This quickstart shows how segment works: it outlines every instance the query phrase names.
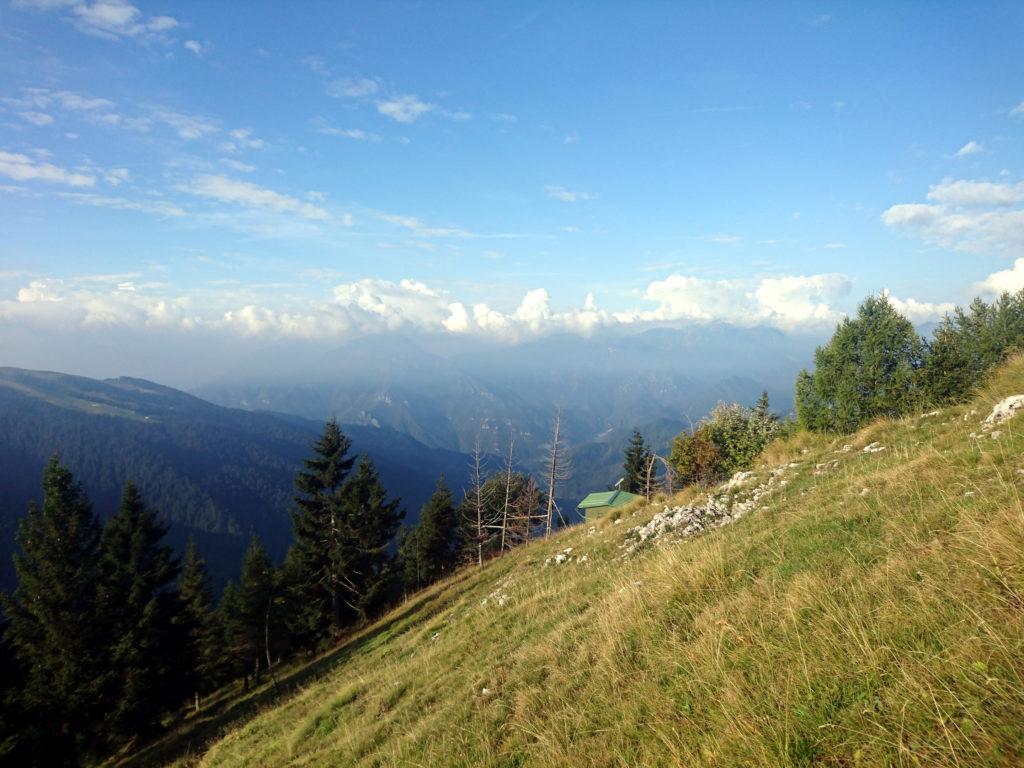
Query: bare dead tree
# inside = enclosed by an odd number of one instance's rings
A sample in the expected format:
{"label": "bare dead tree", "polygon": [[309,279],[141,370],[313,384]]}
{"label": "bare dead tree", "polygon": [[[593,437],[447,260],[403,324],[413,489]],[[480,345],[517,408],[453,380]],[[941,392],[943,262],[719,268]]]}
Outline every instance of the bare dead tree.
{"label": "bare dead tree", "polygon": [[667,460],[657,454],[652,453],[647,463],[645,483],[645,497],[647,501],[650,501],[652,493],[654,477],[654,470],[659,462],[664,468],[663,483],[666,495],[670,495],[674,492],[675,476],[675,471]]}
{"label": "bare dead tree", "polygon": [[502,512],[500,551],[503,554],[505,550],[509,518],[509,508],[513,467],[514,435],[510,435],[508,455],[505,462],[505,494]]}
{"label": "bare dead tree", "polygon": [[549,537],[552,530],[554,513],[557,508],[555,497],[557,482],[567,480],[571,472],[571,468],[561,441],[560,420],[561,408],[556,409],[553,431],[553,435],[549,450],[548,463],[548,481],[547,500],[545,520],[545,538]]}
{"label": "bare dead tree", "polygon": [[472,457],[471,475],[472,479],[471,502],[468,506],[471,514],[468,527],[471,528],[478,567],[483,567],[483,559],[484,545],[487,538],[484,510],[483,487],[483,470],[482,453],[479,434],[475,441]]}

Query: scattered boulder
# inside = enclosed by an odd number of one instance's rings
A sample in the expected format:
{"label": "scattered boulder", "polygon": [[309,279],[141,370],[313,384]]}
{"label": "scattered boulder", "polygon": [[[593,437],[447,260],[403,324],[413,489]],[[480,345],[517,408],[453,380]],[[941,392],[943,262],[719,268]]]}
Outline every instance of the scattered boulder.
{"label": "scattered boulder", "polygon": [[983,428],[990,429],[996,425],[1004,423],[1013,417],[1019,410],[1024,409],[1024,394],[1009,396],[996,404],[992,411],[986,418],[983,423]]}
{"label": "scattered boulder", "polygon": [[864,453],[875,453],[887,450],[886,446],[882,445],[878,442],[873,442],[862,449]]}

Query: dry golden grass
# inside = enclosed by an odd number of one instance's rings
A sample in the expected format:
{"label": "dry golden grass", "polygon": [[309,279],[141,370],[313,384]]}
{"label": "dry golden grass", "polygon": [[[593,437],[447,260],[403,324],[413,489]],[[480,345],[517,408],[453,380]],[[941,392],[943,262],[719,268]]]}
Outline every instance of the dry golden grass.
{"label": "dry golden grass", "polygon": [[[231,727],[202,754],[179,761],[207,766],[480,766],[1024,766],[1024,504],[1024,416],[1007,424],[1000,440],[968,438],[999,398],[1024,391],[1024,361],[1016,360],[993,377],[974,403],[933,415],[881,422],[841,439],[804,434],[769,447],[761,469],[799,460],[789,484],[738,523],[685,542],[662,543],[622,560],[620,546],[627,528],[648,520],[653,508],[628,508],[619,524],[610,519],[568,530],[426,590],[319,663],[318,674]],[[544,566],[544,559],[568,546],[588,561]],[[840,466],[815,476],[814,464],[837,458]],[[876,440],[888,449],[867,455],[858,449]],[[858,450],[835,454],[847,442]]]}

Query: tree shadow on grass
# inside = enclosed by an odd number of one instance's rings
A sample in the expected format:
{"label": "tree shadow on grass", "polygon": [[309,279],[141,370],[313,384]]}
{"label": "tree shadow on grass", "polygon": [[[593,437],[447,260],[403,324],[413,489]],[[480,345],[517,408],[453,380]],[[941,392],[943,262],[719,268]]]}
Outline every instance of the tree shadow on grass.
{"label": "tree shadow on grass", "polygon": [[416,613],[437,614],[455,600],[450,589],[438,590],[434,589],[410,600],[387,617],[349,637],[332,650],[304,665],[292,666],[279,676],[276,683],[265,681],[258,689],[242,695],[223,694],[211,698],[201,712],[180,722],[169,733],[131,753],[113,758],[105,764],[110,768],[145,768],[164,765],[183,758],[199,759],[213,742],[266,709],[282,702],[300,689],[321,677],[400,625]]}

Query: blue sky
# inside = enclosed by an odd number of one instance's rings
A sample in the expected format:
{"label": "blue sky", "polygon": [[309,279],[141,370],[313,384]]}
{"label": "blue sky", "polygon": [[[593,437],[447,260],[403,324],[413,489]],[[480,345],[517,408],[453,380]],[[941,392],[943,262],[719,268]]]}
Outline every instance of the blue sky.
{"label": "blue sky", "polygon": [[928,321],[977,294],[1024,287],[1024,7],[1017,3],[709,3],[130,3],[125,0],[17,0],[0,7],[0,341],[81,334],[218,334],[232,338],[341,339],[369,331],[410,330],[514,340],[556,331],[718,321],[811,333],[829,327],[868,293],[886,289],[914,321]]}

